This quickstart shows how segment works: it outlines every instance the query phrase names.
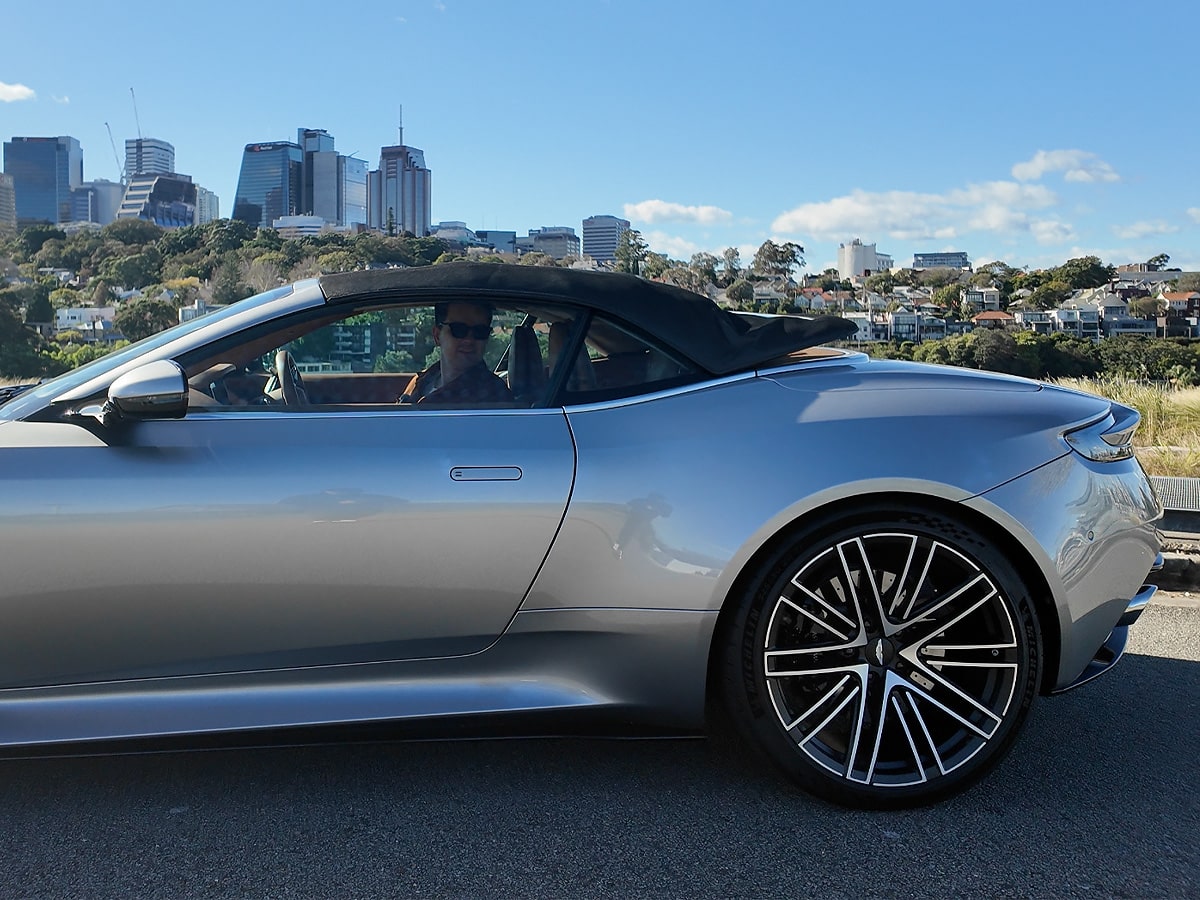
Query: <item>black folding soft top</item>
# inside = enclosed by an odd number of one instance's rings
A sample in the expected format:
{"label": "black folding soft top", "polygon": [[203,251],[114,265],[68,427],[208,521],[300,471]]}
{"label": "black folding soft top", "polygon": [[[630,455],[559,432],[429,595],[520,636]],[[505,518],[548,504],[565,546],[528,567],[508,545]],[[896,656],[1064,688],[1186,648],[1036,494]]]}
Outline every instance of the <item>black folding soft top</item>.
{"label": "black folding soft top", "polygon": [[464,299],[538,298],[562,301],[607,312],[647,332],[709,371],[720,375],[748,369],[799,350],[847,337],[857,331],[854,323],[834,315],[805,318],[793,316],[745,317],[724,309],[706,297],[675,286],[645,280],[628,274],[509,264],[464,262],[398,269],[371,270],[322,276],[319,282],[328,302],[375,293],[391,295],[412,293],[440,301],[448,295]]}

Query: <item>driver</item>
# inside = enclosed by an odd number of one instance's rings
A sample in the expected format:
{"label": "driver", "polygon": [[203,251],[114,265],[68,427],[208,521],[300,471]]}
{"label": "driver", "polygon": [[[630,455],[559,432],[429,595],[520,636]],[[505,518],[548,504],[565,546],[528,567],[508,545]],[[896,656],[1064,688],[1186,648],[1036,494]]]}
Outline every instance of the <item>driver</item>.
{"label": "driver", "polygon": [[435,344],[441,349],[441,358],[427,369],[414,376],[400,398],[401,403],[418,403],[461,404],[513,402],[513,395],[503,380],[487,369],[483,359],[487,341],[491,334],[493,310],[489,304],[466,301],[455,301],[435,305],[435,323],[432,333]]}

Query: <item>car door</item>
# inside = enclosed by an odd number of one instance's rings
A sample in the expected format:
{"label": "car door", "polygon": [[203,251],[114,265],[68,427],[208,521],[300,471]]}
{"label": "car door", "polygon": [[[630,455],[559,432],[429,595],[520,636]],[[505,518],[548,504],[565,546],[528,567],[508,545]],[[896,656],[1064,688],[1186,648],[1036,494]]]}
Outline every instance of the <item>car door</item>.
{"label": "car door", "polygon": [[378,408],[289,411],[268,408],[190,413],[183,419],[132,423],[113,429],[85,429],[75,424],[11,422],[0,427],[8,467],[1,475],[0,549],[6,574],[0,589],[0,687],[439,657],[481,651],[497,638],[515,613],[555,537],[570,493],[576,459],[562,410],[422,411]]}

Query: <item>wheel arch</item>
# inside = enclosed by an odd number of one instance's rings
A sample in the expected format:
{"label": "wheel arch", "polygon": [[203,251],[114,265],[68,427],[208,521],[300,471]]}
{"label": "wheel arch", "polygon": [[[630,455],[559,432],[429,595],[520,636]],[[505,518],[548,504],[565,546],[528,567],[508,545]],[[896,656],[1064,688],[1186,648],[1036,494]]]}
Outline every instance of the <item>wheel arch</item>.
{"label": "wheel arch", "polygon": [[1030,553],[1010,531],[979,510],[945,497],[909,491],[878,491],[841,499],[809,509],[777,530],[758,547],[741,567],[722,600],[717,621],[713,631],[708,654],[706,697],[710,707],[717,691],[715,682],[725,635],[736,613],[736,598],[746,590],[763,566],[767,566],[796,533],[806,528],[815,520],[833,515],[849,519],[874,513],[881,506],[899,506],[955,518],[989,538],[1010,563],[1028,590],[1041,632],[1043,661],[1039,693],[1046,694],[1053,689],[1060,662],[1061,633],[1057,611],[1050,586],[1044,574]]}

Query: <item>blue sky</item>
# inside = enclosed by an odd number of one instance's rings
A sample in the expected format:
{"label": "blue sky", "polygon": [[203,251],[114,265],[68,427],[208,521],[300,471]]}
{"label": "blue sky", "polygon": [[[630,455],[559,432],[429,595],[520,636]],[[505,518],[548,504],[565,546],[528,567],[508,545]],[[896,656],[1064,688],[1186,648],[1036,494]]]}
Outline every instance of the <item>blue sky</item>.
{"label": "blue sky", "polygon": [[1091,253],[1112,264],[1140,262],[1165,251],[1174,266],[1200,271],[1200,90],[1190,47],[1200,21],[1196,0],[1126,4],[1069,0],[831,4],[702,0],[527,0],[519,4],[461,0],[234,2],[160,3],[139,13],[89,0],[17,4],[5,14],[0,73],[0,138],[70,134],[82,142],[85,179],[120,177],[105,123],[111,127],[122,160],[127,137],[160,137],[176,146],[176,168],[219,195],[223,216],[231,213],[244,144],[294,139],[298,127],[323,128],[334,136],[338,151],[378,164],[379,147],[396,143],[402,107],[404,142],[422,149],[432,173],[432,220],[462,220],[471,228],[515,230],[580,223],[591,214],[626,216],[656,250],[677,259],[738,246],[745,262],[766,238],[801,243],[809,272],[836,265],[838,244],[857,237],[909,266],[914,252],[963,250],[973,259],[1039,268]]}

